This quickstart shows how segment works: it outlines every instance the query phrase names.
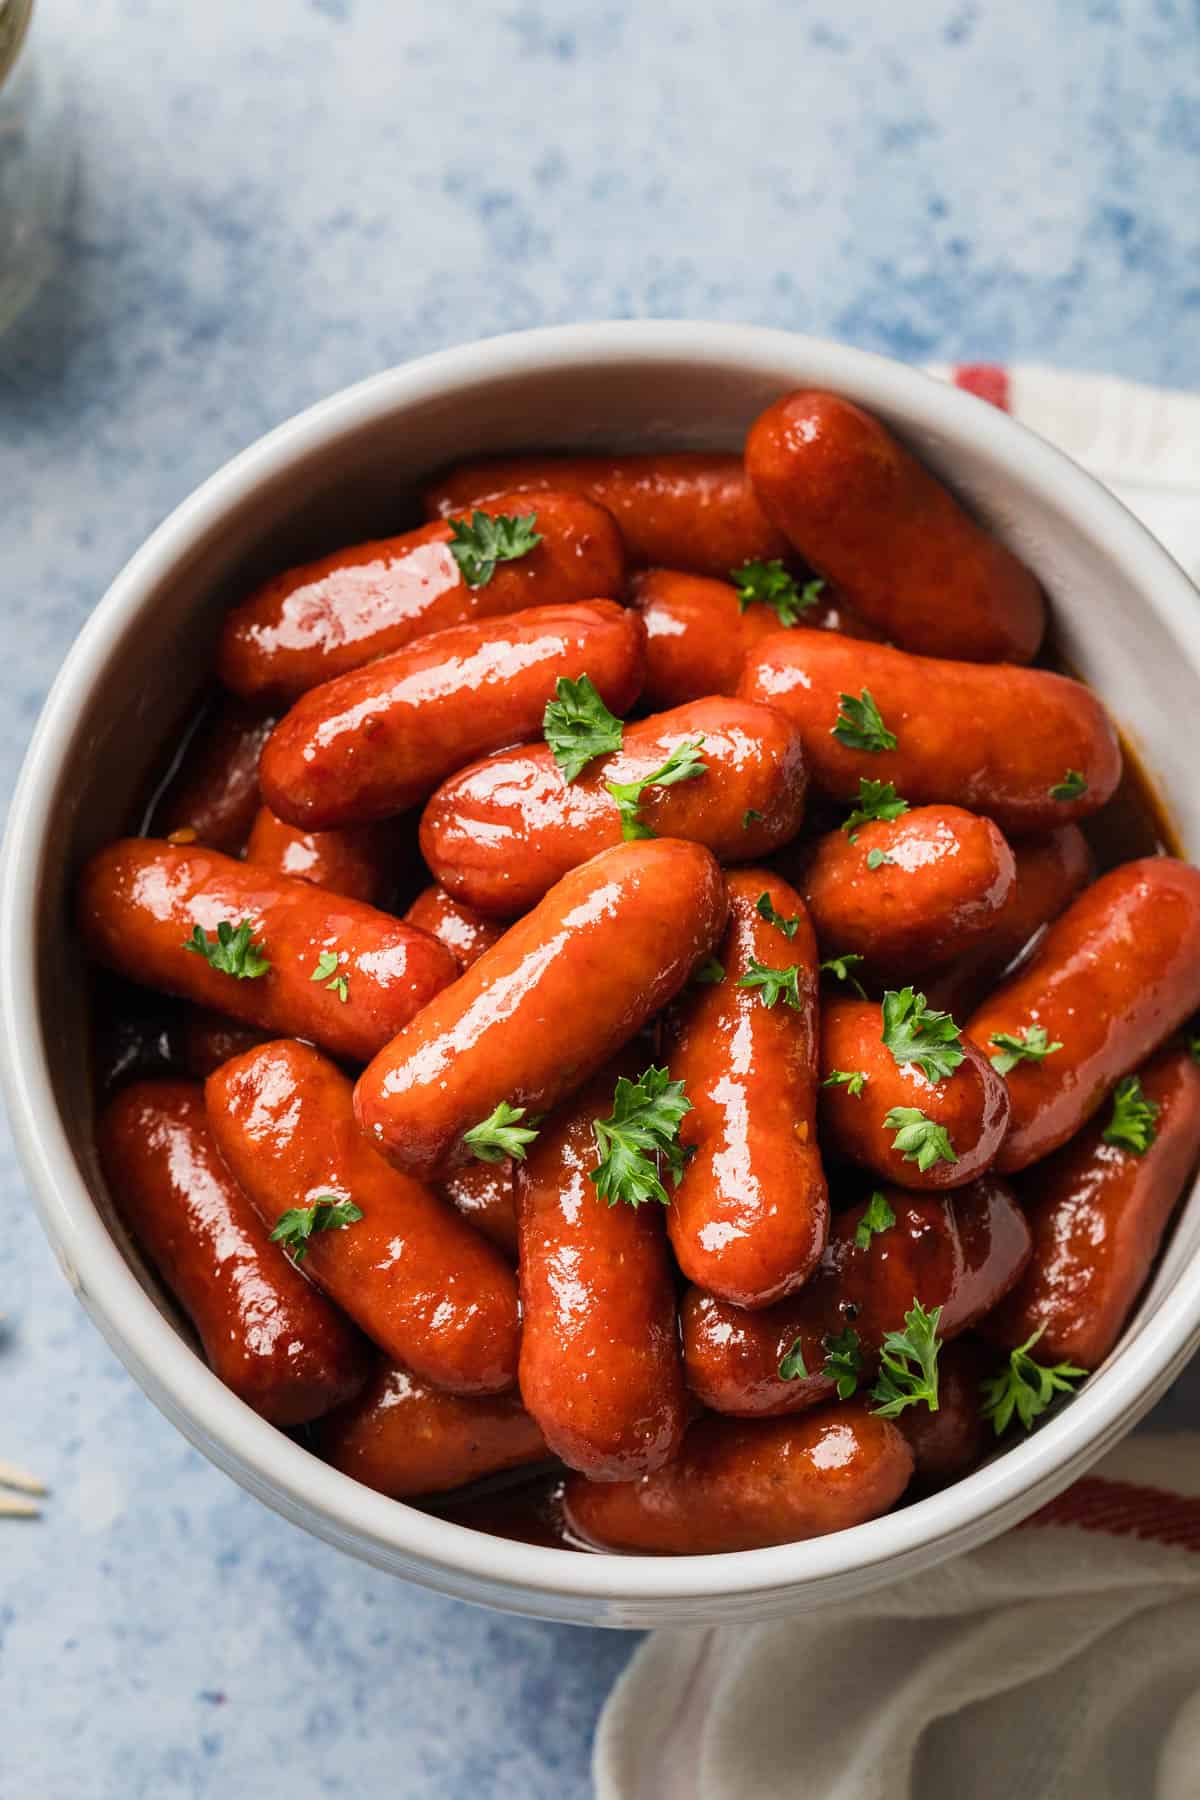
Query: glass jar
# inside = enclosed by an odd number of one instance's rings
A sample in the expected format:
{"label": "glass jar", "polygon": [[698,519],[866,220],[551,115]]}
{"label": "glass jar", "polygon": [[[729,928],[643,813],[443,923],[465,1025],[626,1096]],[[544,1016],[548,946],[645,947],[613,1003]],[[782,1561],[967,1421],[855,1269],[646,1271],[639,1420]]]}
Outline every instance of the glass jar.
{"label": "glass jar", "polygon": [[56,261],[59,228],[66,203],[71,158],[62,85],[40,51],[31,22],[34,0],[0,0],[0,330],[4,329],[30,301]]}

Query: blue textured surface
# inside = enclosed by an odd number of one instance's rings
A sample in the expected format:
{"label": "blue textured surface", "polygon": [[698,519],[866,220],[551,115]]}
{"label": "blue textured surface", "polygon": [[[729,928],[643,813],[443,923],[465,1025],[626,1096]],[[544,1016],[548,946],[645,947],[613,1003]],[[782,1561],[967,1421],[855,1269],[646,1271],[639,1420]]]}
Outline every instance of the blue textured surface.
{"label": "blue textured surface", "polygon": [[[805,328],[910,358],[1044,359],[1190,386],[1200,378],[1200,19],[1193,0],[912,0],[887,9],[874,0],[609,1],[421,6],[386,0],[214,0],[42,0],[41,51],[70,89],[82,163],[59,276],[21,326],[0,342],[0,577],[6,633],[0,681],[0,776],[7,790],[44,691],[83,618],[150,526],[228,455],[301,406],[383,365],[472,336],[545,322],[614,315],[718,317]],[[632,1640],[493,1617],[386,1582],[262,1511],[195,1455],[137,1392],[59,1282],[9,1157],[3,1165],[0,1304],[11,1325],[0,1359],[0,1452],[38,1466],[56,1488],[43,1523],[0,1526],[0,1795],[101,1800],[340,1795],[448,1800],[474,1793],[567,1799],[584,1793],[593,1717]]]}

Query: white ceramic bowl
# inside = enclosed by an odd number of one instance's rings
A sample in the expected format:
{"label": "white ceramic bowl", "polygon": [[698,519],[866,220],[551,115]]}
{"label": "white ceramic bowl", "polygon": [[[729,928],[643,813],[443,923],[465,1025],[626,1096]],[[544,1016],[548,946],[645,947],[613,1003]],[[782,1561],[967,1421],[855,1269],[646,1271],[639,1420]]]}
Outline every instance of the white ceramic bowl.
{"label": "white ceramic bowl", "polygon": [[1109,704],[1161,787],[1189,853],[1200,857],[1200,796],[1187,721],[1200,714],[1200,606],[1186,576],[1119,503],[1070,461],[990,406],[897,363],[779,331],[682,323],[617,323],[532,331],[441,353],[370,379],[284,424],[212,477],[157,530],[114,583],[74,645],[40,718],[13,804],[4,861],[0,931],[0,1032],[8,1102],[29,1181],[66,1278],[137,1381],[192,1442],[251,1492],[301,1526],[381,1568],[460,1597],[563,1620],[627,1626],[763,1619],[838,1601],[940,1562],[1015,1524],[1080,1474],[1151,1406],[1183,1364],[1200,1337],[1200,1193],[1190,1199],[1149,1293],[1115,1353],[1075,1400],[1034,1434],[944,1493],[835,1536],[746,1553],[690,1558],[590,1557],[491,1538],[383,1498],[334,1471],[265,1423],[222,1386],[176,1329],[118,1246],[93,1151],[79,952],[71,916],[71,879],[86,855],[129,824],[132,800],[162,756],[208,663],[223,608],[263,574],[329,547],[398,528],[419,478],[456,458],[516,448],[739,447],[747,424],[768,401],[798,384],[829,388],[860,402],[898,431],[1037,570],[1050,592],[1064,652]]}

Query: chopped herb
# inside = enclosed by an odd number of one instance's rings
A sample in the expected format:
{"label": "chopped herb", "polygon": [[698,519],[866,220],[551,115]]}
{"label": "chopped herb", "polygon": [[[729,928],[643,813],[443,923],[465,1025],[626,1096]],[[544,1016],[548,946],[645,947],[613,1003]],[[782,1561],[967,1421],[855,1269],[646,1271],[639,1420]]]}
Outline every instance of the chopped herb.
{"label": "chopped herb", "polygon": [[797,1336],[790,1349],[781,1360],[778,1366],[779,1379],[786,1381],[807,1378],[809,1373],[804,1360],[802,1347],[803,1339]]}
{"label": "chopped herb", "polygon": [[896,1132],[892,1148],[903,1153],[903,1160],[915,1162],[921,1172],[926,1172],[940,1161],[956,1163],[958,1159],[945,1126],[932,1122],[920,1109],[909,1107],[893,1107],[887,1114],[884,1121],[885,1128]]}
{"label": "chopped herb", "polygon": [[1014,1411],[1026,1431],[1030,1430],[1035,1419],[1047,1409],[1057,1392],[1071,1392],[1073,1383],[1085,1377],[1086,1371],[1066,1361],[1050,1366],[1040,1364],[1028,1354],[1046,1329],[1044,1323],[1021,1345],[1010,1352],[1008,1367],[999,1374],[982,1382],[983,1403],[980,1410],[984,1418],[990,1418],[997,1436],[1002,1435],[1011,1422]]}
{"label": "chopped herb", "polygon": [[771,1010],[782,996],[788,1006],[798,1011],[802,1008],[798,985],[799,965],[794,965],[784,968],[772,968],[751,956],[749,972],[741,977],[737,983],[739,987],[760,989],[760,997],[764,1005]]}
{"label": "chopped herb", "polygon": [[943,1308],[939,1306],[927,1313],[914,1296],[913,1306],[905,1316],[903,1331],[888,1332],[883,1341],[879,1376],[870,1397],[880,1403],[871,1410],[886,1418],[895,1418],[908,1406],[925,1403],[931,1412],[938,1410],[938,1356],[940,1345],[937,1330]]}
{"label": "chopped herb", "polygon": [[874,871],[885,865],[891,865],[895,864],[895,858],[876,846],[869,851],[866,859],[868,869]]}
{"label": "chopped herb", "polygon": [[1156,1121],[1161,1111],[1161,1105],[1145,1098],[1139,1077],[1131,1076],[1120,1081],[1114,1091],[1111,1118],[1101,1137],[1107,1143],[1143,1156],[1157,1136]]}
{"label": "chopped herb", "polygon": [[898,991],[885,991],[882,1001],[882,1042],[891,1052],[896,1063],[914,1062],[932,1083],[950,1076],[964,1060],[960,1030],[949,1013],[928,1008],[925,996],[907,987]]}
{"label": "chopped herb", "polygon": [[840,982],[845,982],[859,994],[862,998],[866,999],[866,991],[856,977],[850,973],[851,968],[857,966],[865,959],[861,953],[846,953],[828,959],[820,963],[818,972],[831,974]]}
{"label": "chopped herb", "polygon": [[532,551],[543,539],[535,530],[536,512],[519,515],[492,515],[476,509],[468,519],[450,520],[451,541],[450,548],[465,582],[474,590],[484,586],[492,579],[498,562],[516,560]]}
{"label": "chopped herb", "polygon": [[751,808],[745,810],[742,817],[742,829],[747,830],[752,822],[763,822],[764,817],[763,813]]}
{"label": "chopped herb", "polygon": [[319,956],[317,966],[310,976],[310,981],[323,983],[326,988],[335,992],[342,1003],[348,1002],[348,976],[344,973],[339,973],[339,962],[338,953],[334,951],[322,951]]}
{"label": "chopped herb", "polygon": [[859,1096],[868,1078],[866,1071],[861,1070],[847,1071],[835,1069],[822,1082],[821,1086],[830,1086],[845,1085],[850,1096],[855,1097]]}
{"label": "chopped herb", "polygon": [[848,1325],[840,1334],[825,1334],[823,1344],[826,1354],[822,1374],[836,1383],[838,1397],[843,1401],[849,1399],[857,1390],[864,1366],[860,1336]]}
{"label": "chopped herb", "polygon": [[680,1123],[693,1104],[685,1097],[683,1081],[670,1082],[667,1069],[650,1066],[635,1082],[621,1076],[616,1083],[613,1110],[608,1120],[594,1120],[593,1130],[602,1161],[590,1174],[598,1193],[611,1206],[623,1200],[635,1207],[652,1199],[669,1205],[669,1196],[658,1173],[663,1163],[675,1186],[679,1185],[690,1153],[679,1142]]}
{"label": "chopped herb", "polygon": [[775,610],[782,625],[787,628],[795,625],[802,614],[816,604],[825,586],[823,579],[810,580],[801,588],[779,558],[768,561],[749,561],[729,573],[737,592],[739,608],[744,613],[753,603],[763,603]]}
{"label": "chopped herb", "polygon": [[993,1035],[990,1041],[997,1047],[999,1053],[990,1057],[991,1064],[999,1074],[1006,1075],[1021,1061],[1039,1063],[1064,1046],[1060,1041],[1049,1042],[1045,1027],[1030,1024],[1016,1034],[1000,1033]]}
{"label": "chopped herb", "polygon": [[281,1215],[270,1235],[270,1241],[281,1243],[295,1262],[300,1263],[307,1254],[310,1239],[314,1234],[344,1228],[362,1219],[363,1211],[347,1198],[333,1194],[323,1194],[316,1197],[311,1206],[291,1209]]}
{"label": "chopped herb", "polygon": [[894,1226],[896,1222],[894,1211],[882,1192],[876,1190],[872,1194],[855,1231],[855,1243],[858,1248],[867,1250],[873,1236]]}
{"label": "chopped herb", "polygon": [[771,901],[768,893],[764,891],[759,897],[756,903],[756,910],[762,918],[780,929],[789,940],[793,939],[801,922],[799,917],[785,918],[778,913]]}
{"label": "chopped herb", "polygon": [[725,974],[724,965],[714,956],[706,959],[694,972],[692,977],[693,983],[715,985],[723,981]]}
{"label": "chopped herb", "polygon": [[1088,791],[1088,782],[1080,771],[1068,769],[1062,781],[1050,788],[1049,794],[1052,799],[1061,802],[1068,802],[1080,797]]}
{"label": "chopped herb", "polygon": [[247,917],[235,928],[229,920],[218,922],[216,939],[210,939],[198,924],[194,928],[192,937],[183,944],[183,948],[204,957],[213,969],[239,979],[255,979],[264,975],[271,966],[261,943],[253,942],[253,923]]}
{"label": "chopped herb", "polygon": [[849,748],[871,752],[894,750],[897,745],[897,737],[886,728],[875,702],[869,691],[864,687],[858,700],[844,693],[839,695],[840,709],[831,734]]}
{"label": "chopped herb", "polygon": [[463,1134],[463,1142],[477,1159],[489,1163],[498,1163],[509,1157],[522,1161],[526,1156],[526,1146],[536,1140],[540,1118],[531,1118],[527,1127],[520,1124],[526,1115],[526,1108],[513,1106],[502,1100],[489,1116]]}
{"label": "chopped herb", "polygon": [[1200,1033],[1194,1033],[1188,1036],[1187,1045],[1188,1051],[1191,1058],[1196,1063],[1200,1064]]}
{"label": "chopped herb", "polygon": [[619,751],[622,745],[623,722],[609,711],[590,677],[584,674],[577,681],[561,677],[556,684],[556,698],[547,703],[543,717],[544,736],[565,781],[570,785],[595,757]]}
{"label": "chopped herb", "polygon": [[660,768],[639,781],[628,783],[605,782],[606,787],[617,803],[621,818],[622,838],[627,841],[654,837],[654,833],[639,817],[639,808],[644,790],[651,785],[668,786],[696,778],[705,772],[706,766],[699,754],[703,737],[677,744]]}
{"label": "chopped herb", "polygon": [[841,826],[852,844],[857,841],[857,828],[865,823],[876,822],[893,822],[909,810],[909,803],[897,795],[893,782],[877,782],[868,778],[860,778],[858,804]]}

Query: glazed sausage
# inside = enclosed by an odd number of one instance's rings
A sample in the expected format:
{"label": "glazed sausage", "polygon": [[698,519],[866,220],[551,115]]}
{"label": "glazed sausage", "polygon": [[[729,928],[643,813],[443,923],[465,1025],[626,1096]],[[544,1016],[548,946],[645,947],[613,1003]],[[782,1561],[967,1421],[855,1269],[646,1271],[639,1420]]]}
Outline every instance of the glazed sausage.
{"label": "glazed sausage", "polygon": [[[139,982],[194,1001],[259,1028],[311,1038],[337,1056],[364,1063],[441,988],[458,975],[452,954],[428,935],[358,901],[335,896],[304,881],[275,875],[208,850],[178,847],[149,839],[124,839],[106,847],[90,860],[81,879],[80,917],[85,943],[95,959]],[[197,926],[214,942],[220,921],[238,925],[246,919],[271,966],[257,978],[235,978],[184,946]],[[313,975],[323,954],[339,957],[336,976],[345,978],[345,998]]]}
{"label": "glazed sausage", "polygon": [[531,504],[527,497],[508,495],[482,502],[480,510],[493,515],[535,515],[542,542],[522,557],[497,563],[489,581],[471,588],[450,549],[453,534],[449,523],[435,522],[398,536],[345,548],[271,578],[228,615],[218,650],[218,674],[233,693],[291,701],[308,689],[430,633],[473,620],[510,613],[531,606],[621,594],[624,582],[624,559],[619,537],[610,515],[587,500],[571,493],[546,493]]}
{"label": "glazed sausage", "polygon": [[991,1055],[996,1033],[1016,1035],[1038,1025],[1061,1047],[1039,1061],[1021,1060],[1005,1077],[1011,1101],[1011,1122],[995,1166],[1009,1173],[1034,1163],[1075,1135],[1119,1078],[1131,1071],[1200,1005],[1200,870],[1164,856],[1133,861],[1112,870],[1083,892],[1050,928],[1028,964],[991,994],[965,1027],[972,1039]]}
{"label": "glazed sausage", "polygon": [[[715,694],[735,694],[746,653],[765,637],[780,631],[780,614],[770,605],[754,601],[743,610],[736,589],[729,582],[657,567],[635,576],[632,583],[632,599],[643,617],[648,635],[643,702],[658,710]],[[847,613],[845,607],[823,595],[803,615],[797,625],[836,631],[848,636],[875,636],[873,631]]]}
{"label": "glazed sausage", "polygon": [[[1007,834],[1043,832],[1096,811],[1113,794],[1121,773],[1121,754],[1114,729],[1098,699],[1080,683],[1048,671],[935,660],[822,632],[789,631],[767,639],[748,655],[739,689],[743,697],[780,707],[799,728],[812,781],[839,800],[855,802],[861,777],[891,783],[911,805],[949,803],[988,815]],[[895,749],[867,750],[848,746],[834,736],[845,694],[858,701],[864,688],[873,699],[885,727],[897,740]],[[1077,773],[1085,786],[1068,779]]]}
{"label": "glazed sausage", "polygon": [[[681,1141],[694,1152],[666,1214],[676,1259],[689,1280],[743,1307],[766,1306],[803,1285],[820,1257],[828,1231],[829,1201],[816,1133],[817,1031],[817,954],[811,926],[799,895],[778,876],[760,868],[729,875],[730,921],[716,954],[723,971],[719,982],[689,987],[675,1023],[669,1061],[671,1079],[682,1080],[693,1109],[681,1122]],[[755,961],[770,968],[796,968],[795,994],[765,1006],[763,989],[740,986]],[[793,934],[762,916],[756,907],[763,893]]]}
{"label": "glazed sausage", "polygon": [[641,690],[646,636],[639,615],[611,602],[602,600],[533,608],[436,632],[303,694],[274,730],[261,756],[260,781],[265,798],[280,816],[309,831],[382,819],[424,800],[445,777],[481,754],[541,734],[544,713],[560,679],[588,675],[607,705],[619,715],[627,711]]}
{"label": "glazed sausage", "polygon": [[1186,1050],[1176,1047],[1163,1051],[1139,1072],[1143,1096],[1159,1108],[1153,1140],[1143,1154],[1103,1140],[1109,1117],[1096,1121],[1025,1178],[1021,1191],[1033,1232],[1033,1256],[1021,1281],[984,1329],[987,1337],[1008,1349],[1022,1344],[1040,1327],[1044,1332],[1032,1354],[1046,1364],[1066,1359],[1088,1370],[1096,1368],[1113,1348],[1143,1287],[1175,1205],[1200,1154],[1200,1068]]}
{"label": "glazed sausage", "polygon": [[766,514],[810,565],[834,581],[852,605],[895,643],[913,652],[972,661],[1026,663],[1037,653],[1045,625],[1045,602],[1035,578],[1006,547],[973,521],[943,484],[901,445],[880,422],[845,399],[828,393],[799,391],[779,399],[758,417],[747,436],[745,455],[747,473]]}
{"label": "glazed sausage", "polygon": [[387,874],[384,841],[377,828],[349,827],[326,831],[309,831],[287,823],[266,807],[259,808],[245,849],[246,861],[261,868],[306,881],[327,891],[376,905],[386,887]]}
{"label": "glazed sausage", "polygon": [[618,845],[571,872],[376,1057],[359,1081],[355,1103],[362,1128],[383,1153],[415,1173],[435,1174],[465,1159],[463,1133],[491,1115],[501,1100],[541,1114],[598,1070],[680,988],[698,961],[712,949],[724,926],[728,900],[719,868],[711,854],[698,845],[661,838]]}
{"label": "glazed sausage", "polygon": [[[964,1035],[960,1044],[966,1059],[946,1078],[930,1080],[913,1060],[898,1063],[882,1039],[882,1008],[872,1001],[838,1000],[821,1008],[820,1134],[827,1147],[906,1189],[939,1190],[961,1187],[987,1170],[997,1160],[1010,1119],[1006,1086],[975,1041]],[[886,1123],[893,1109],[915,1109],[934,1125],[944,1129],[955,1161],[942,1154],[924,1171],[918,1165],[916,1149],[895,1146],[903,1120]],[[857,1092],[829,1078],[836,1073],[862,1073],[867,1077]]]}
{"label": "glazed sausage", "polygon": [[223,1383],[265,1419],[285,1429],[306,1423],[348,1400],[366,1381],[370,1360],[368,1347],[346,1318],[304,1278],[269,1236],[221,1159],[206,1118],[202,1088],[191,1081],[156,1080],[127,1087],[106,1107],[97,1124],[97,1146],[109,1191],[119,1217],[192,1322],[211,1367]]}
{"label": "glazed sausage", "polygon": [[787,539],[768,522],[747,480],[740,455],[724,453],[688,452],[668,454],[648,453],[609,457],[504,457],[459,465],[430,486],[424,496],[427,516],[449,516],[499,493],[529,493],[552,489],[583,494],[613,514],[630,558],[640,564],[660,564],[722,577],[748,560],[768,560],[791,555]]}
{"label": "glazed sausage", "polygon": [[679,1456],[662,1469],[635,1482],[602,1485],[571,1475],[564,1487],[564,1516],[568,1529],[589,1544],[617,1551],[674,1554],[717,1554],[806,1539],[848,1528],[886,1512],[903,1494],[913,1470],[912,1454],[898,1427],[855,1404],[825,1408],[804,1420],[744,1421],[704,1418],[691,1425]]}
{"label": "glazed sausage", "polygon": [[481,1478],[545,1459],[546,1451],[539,1430],[515,1394],[457,1396],[425,1385],[406,1369],[381,1361],[367,1387],[357,1399],[322,1421],[311,1434],[312,1448],[337,1470],[396,1501],[449,1491]]}
{"label": "glazed sausage", "polygon": [[520,1287],[523,1323],[518,1385],[552,1452],[596,1481],[626,1481],[661,1467],[678,1449],[689,1417],[679,1350],[674,1281],[660,1205],[608,1204],[589,1177],[600,1157],[592,1125],[611,1114],[616,1076],[637,1077],[629,1056],[608,1068],[554,1115],[515,1172],[520,1244]]}
{"label": "glazed sausage", "polygon": [[938,1359],[938,1408],[936,1412],[921,1404],[906,1408],[896,1421],[912,1449],[915,1465],[914,1486],[922,1492],[937,1491],[967,1474],[983,1460],[993,1436],[981,1411],[981,1383],[995,1363],[978,1339],[969,1335],[943,1346]]}
{"label": "glazed sausage", "polygon": [[924,985],[931,1006],[962,1018],[971,1015],[1000,977],[1032,946],[1032,941],[1095,876],[1095,861],[1086,838],[1077,826],[1067,825],[1046,837],[1014,843],[1015,880],[1008,899],[985,939]]}
{"label": "glazed sausage", "polygon": [[503,925],[454,900],[435,883],[424,888],[403,915],[407,922],[427,932],[444,944],[455,958],[460,970],[467,968],[503,934]]}
{"label": "glazed sausage", "polygon": [[792,875],[802,895],[823,952],[863,956],[863,978],[909,980],[941,966],[977,945],[996,926],[1015,884],[1015,855],[993,822],[953,806],[919,807],[893,821],[874,821],[824,834],[802,850],[788,849],[781,853],[781,866]]}
{"label": "glazed sausage", "polygon": [[450,1172],[440,1184],[441,1193],[475,1227],[500,1248],[510,1262],[516,1263],[518,1250],[516,1198],[511,1158],[504,1158],[500,1163],[474,1161]]}
{"label": "glazed sausage", "polygon": [[259,806],[258,767],[260,753],[275,723],[275,717],[262,709],[223,696],[208,706],[187,741],[179,764],[150,812],[150,828],[155,836],[169,837],[182,833],[184,842],[196,842],[229,854],[238,854],[246,843]]}
{"label": "glazed sausage", "polygon": [[313,1232],[307,1241],[305,1272],[350,1314],[380,1349],[432,1385],[465,1394],[503,1391],[515,1381],[518,1340],[517,1294],[513,1275],[500,1253],[429,1188],[387,1165],[356,1130],[350,1080],[309,1045],[281,1039],[251,1050],[216,1071],[206,1083],[206,1103],[220,1152],[269,1229],[285,1214],[329,1196],[353,1201],[363,1217],[342,1228]]}
{"label": "glazed sausage", "polygon": [[202,1082],[225,1062],[266,1041],[272,1034],[241,1023],[225,1015],[203,1007],[184,1006],[175,1037],[178,1044],[178,1060],[189,1076]]}
{"label": "glazed sausage", "polygon": [[[929,1311],[942,1307],[937,1334],[946,1341],[973,1327],[1014,1286],[1030,1257],[1029,1227],[1008,1186],[991,1175],[946,1197],[917,1197],[892,1188],[883,1193],[896,1221],[860,1247],[855,1238],[867,1209],[863,1204],[837,1216],[820,1267],[806,1288],[770,1309],[750,1313],[694,1288],[685,1296],[681,1314],[686,1378],[701,1402],[716,1411],[750,1417],[794,1413],[829,1399],[836,1387],[824,1373],[825,1339],[853,1326],[863,1359],[862,1384],[871,1381],[885,1334],[903,1328],[905,1315],[916,1299]],[[807,1374],[784,1379],[778,1369],[797,1341]]]}
{"label": "glazed sausage", "polygon": [[446,781],[429,802],[421,824],[421,851],[438,881],[455,898],[489,915],[515,916],[531,906],[571,868],[621,839],[621,816],[606,783],[631,784],[652,775],[679,745],[702,738],[703,774],[689,780],[644,789],[639,816],[657,834],[701,842],[722,860],[746,861],[763,856],[795,834],[803,815],[805,776],[798,735],[774,709],[713,697],[627,726],[622,750],[591,765],[568,785],[545,744],[506,751],[468,767]]}

